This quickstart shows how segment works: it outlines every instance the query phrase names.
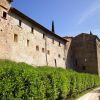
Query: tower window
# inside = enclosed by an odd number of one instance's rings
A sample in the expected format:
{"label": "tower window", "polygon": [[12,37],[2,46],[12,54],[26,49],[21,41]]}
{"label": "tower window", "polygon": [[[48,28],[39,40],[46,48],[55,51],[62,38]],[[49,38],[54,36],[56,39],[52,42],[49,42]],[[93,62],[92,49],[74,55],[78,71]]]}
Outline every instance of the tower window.
{"label": "tower window", "polygon": [[7,16],[7,12],[3,11],[3,18],[5,18],[6,20]]}
{"label": "tower window", "polygon": [[27,46],[29,46],[29,40],[27,40]]}
{"label": "tower window", "polygon": [[20,21],[19,19],[19,25],[21,28],[22,23],[21,19]]}
{"label": "tower window", "polygon": [[18,35],[16,34],[14,34],[14,42],[18,42]]}
{"label": "tower window", "polygon": [[39,46],[36,46],[36,51],[39,51]]}
{"label": "tower window", "polygon": [[84,66],[82,66],[82,70],[86,70],[86,67]]}

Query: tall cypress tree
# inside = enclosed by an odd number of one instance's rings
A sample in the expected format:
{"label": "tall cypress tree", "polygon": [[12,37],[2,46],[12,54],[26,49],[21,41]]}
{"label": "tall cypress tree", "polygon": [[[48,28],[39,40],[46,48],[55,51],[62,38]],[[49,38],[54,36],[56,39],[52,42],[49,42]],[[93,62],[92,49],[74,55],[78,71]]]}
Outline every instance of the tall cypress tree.
{"label": "tall cypress tree", "polygon": [[55,33],[54,21],[52,21],[52,32]]}
{"label": "tall cypress tree", "polygon": [[90,30],[90,35],[94,35],[93,34]]}

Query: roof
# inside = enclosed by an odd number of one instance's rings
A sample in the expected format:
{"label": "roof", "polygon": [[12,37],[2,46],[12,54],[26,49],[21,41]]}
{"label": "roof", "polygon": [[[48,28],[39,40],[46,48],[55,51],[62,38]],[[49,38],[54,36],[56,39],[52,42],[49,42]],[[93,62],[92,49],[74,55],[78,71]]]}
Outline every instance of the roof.
{"label": "roof", "polygon": [[93,37],[99,41],[100,41],[99,37],[96,35],[91,34],[87,33],[81,33],[75,37],[79,37],[85,35],[85,36],[89,36]]}
{"label": "roof", "polygon": [[8,0],[9,2],[13,2],[13,0]]}
{"label": "roof", "polygon": [[74,37],[79,37],[84,35],[87,36],[97,37],[97,36],[92,34],[86,33],[81,33],[78,35]]}
{"label": "roof", "polygon": [[35,21],[24,14],[16,9],[17,8],[10,8],[10,12],[16,14],[22,18],[26,19],[27,20],[31,23],[35,25],[41,29],[45,31],[44,32],[48,33],[63,41],[63,42],[67,42],[65,39],[54,33],[49,30]]}
{"label": "roof", "polygon": [[71,39],[75,37],[66,36],[62,38],[69,39],[70,38]]}

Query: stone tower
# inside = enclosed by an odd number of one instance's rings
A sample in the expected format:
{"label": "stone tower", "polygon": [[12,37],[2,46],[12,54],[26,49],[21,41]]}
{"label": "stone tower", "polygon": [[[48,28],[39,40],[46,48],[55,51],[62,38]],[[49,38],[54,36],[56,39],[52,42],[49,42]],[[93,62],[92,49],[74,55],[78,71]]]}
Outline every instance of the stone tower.
{"label": "stone tower", "polygon": [[[96,47],[98,46],[95,45],[99,45],[99,41],[100,41],[97,37],[97,36],[85,33],[81,33],[81,34],[73,38],[72,43],[72,47],[73,53],[75,57],[75,62],[76,66],[75,69],[80,72],[84,72],[88,73],[97,74],[99,75],[100,71],[97,70],[99,69],[98,62],[100,62],[99,57],[100,59],[99,53],[100,49]],[[97,43],[95,42],[98,41]],[[98,55],[97,53],[98,50]]]}

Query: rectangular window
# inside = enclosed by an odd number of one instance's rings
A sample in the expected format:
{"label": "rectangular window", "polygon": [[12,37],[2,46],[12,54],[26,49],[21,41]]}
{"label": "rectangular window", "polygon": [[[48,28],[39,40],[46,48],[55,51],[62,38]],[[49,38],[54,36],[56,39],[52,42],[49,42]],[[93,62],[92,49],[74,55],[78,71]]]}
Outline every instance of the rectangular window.
{"label": "rectangular window", "polygon": [[45,38],[45,34],[43,34],[43,40]]}
{"label": "rectangular window", "polygon": [[21,19],[20,21],[19,19],[19,25],[21,28],[22,23]]}
{"label": "rectangular window", "polygon": [[63,57],[63,60],[65,60],[65,57]]}
{"label": "rectangular window", "polygon": [[36,46],[36,51],[39,51],[39,46]]}
{"label": "rectangular window", "polygon": [[3,11],[3,18],[6,19],[7,17],[7,12]]}
{"label": "rectangular window", "polygon": [[43,54],[45,51],[45,49],[43,47],[42,50]]}
{"label": "rectangular window", "polygon": [[47,54],[50,55],[50,51],[48,49]]}
{"label": "rectangular window", "polygon": [[59,46],[61,46],[61,43],[59,41]]}
{"label": "rectangular window", "polygon": [[55,65],[55,67],[57,67],[57,63],[56,59],[54,59]]}
{"label": "rectangular window", "polygon": [[29,46],[29,40],[27,40],[27,46]]}
{"label": "rectangular window", "polygon": [[16,34],[14,34],[14,42],[18,42],[18,35]]}
{"label": "rectangular window", "polygon": [[61,56],[62,55],[58,54],[58,57],[61,58]]}
{"label": "rectangular window", "polygon": [[34,29],[35,28],[31,27],[31,33],[34,33]]}

